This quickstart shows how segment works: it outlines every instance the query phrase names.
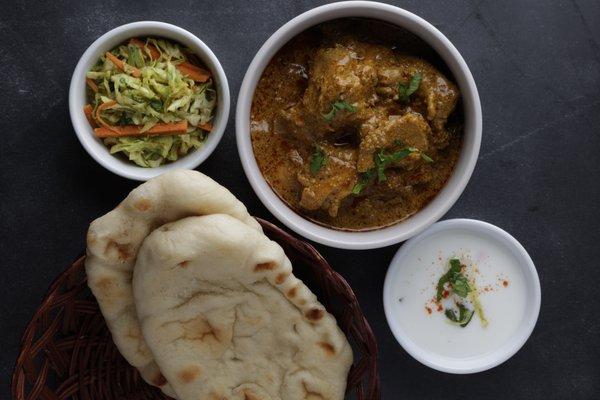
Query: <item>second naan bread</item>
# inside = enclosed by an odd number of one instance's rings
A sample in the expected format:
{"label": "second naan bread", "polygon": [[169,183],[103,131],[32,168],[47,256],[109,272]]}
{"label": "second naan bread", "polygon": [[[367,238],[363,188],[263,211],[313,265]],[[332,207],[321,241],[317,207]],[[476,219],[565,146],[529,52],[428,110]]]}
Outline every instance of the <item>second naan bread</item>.
{"label": "second naan bread", "polygon": [[138,368],[143,378],[149,383],[162,389],[168,396],[175,397],[174,392],[156,365],[141,333],[133,301],[131,278],[139,247],[146,236],[156,228],[168,222],[195,215],[204,215],[216,213],[230,215],[242,221],[256,231],[261,232],[260,224],[249,215],[244,205],[228,190],[200,172],[188,170],[175,170],[156,177],[138,186],[113,210],[92,222],[87,235],[87,257],[85,263],[89,286],[97,300],[115,343],[121,353],[130,364]]}
{"label": "second naan bread", "polygon": [[187,218],[159,227],[147,237],[139,251],[133,277],[134,300],[144,337],[159,367],[180,400],[303,400],[307,399],[340,400],[344,398],[347,374],[352,363],[352,352],[348,342],[333,318],[317,300],[316,296],[292,273],[292,266],[280,246],[261,233],[229,215],[214,215]]}

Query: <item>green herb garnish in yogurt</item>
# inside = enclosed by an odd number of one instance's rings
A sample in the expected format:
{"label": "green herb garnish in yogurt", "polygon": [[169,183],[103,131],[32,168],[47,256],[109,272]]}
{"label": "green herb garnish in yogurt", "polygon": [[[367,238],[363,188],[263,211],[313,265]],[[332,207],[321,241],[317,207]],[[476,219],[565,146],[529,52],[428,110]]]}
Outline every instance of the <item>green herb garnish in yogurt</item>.
{"label": "green herb garnish in yogurt", "polygon": [[446,283],[448,283],[452,292],[460,297],[465,298],[471,290],[468,280],[462,272],[462,266],[459,259],[454,258],[449,260],[450,268],[439,280],[437,286],[436,300],[439,301],[442,299],[444,292]]}
{"label": "green herb garnish in yogurt", "polygon": [[451,321],[457,324],[461,327],[466,327],[471,320],[474,314],[474,310],[469,309],[462,303],[457,303],[457,305],[459,310],[458,317],[455,310],[449,308],[445,310],[445,316]]}
{"label": "green herb garnish in yogurt", "polygon": [[[488,322],[484,314],[476,286],[474,280],[470,280],[463,272],[466,267],[456,258],[452,258],[448,261],[450,266],[448,270],[439,280],[436,287],[436,300],[440,306],[441,311],[441,300],[453,294],[458,311],[452,308],[446,308],[445,315],[449,321],[465,328],[471,320],[474,314],[478,315],[483,327],[487,326]],[[470,304],[471,308],[464,304]],[[457,301],[459,298],[464,300]]]}

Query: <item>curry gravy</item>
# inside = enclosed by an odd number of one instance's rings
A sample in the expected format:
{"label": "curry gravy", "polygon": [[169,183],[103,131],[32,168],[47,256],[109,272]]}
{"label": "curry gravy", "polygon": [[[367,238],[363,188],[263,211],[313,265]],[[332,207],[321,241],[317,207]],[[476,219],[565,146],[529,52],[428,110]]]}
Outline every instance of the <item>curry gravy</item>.
{"label": "curry gravy", "polygon": [[[275,55],[266,68],[255,90],[251,112],[251,137],[255,156],[262,174],[279,197],[298,213],[320,224],[342,230],[370,230],[392,225],[409,217],[424,207],[441,189],[453,171],[462,143],[462,117],[458,91],[445,67],[427,45],[411,34],[396,27],[372,20],[358,19],[343,19],[329,22],[307,30],[290,41]],[[414,146],[410,141],[416,141],[434,162],[425,162],[415,154],[385,168],[385,182],[374,178],[366,188],[355,194],[356,186],[373,165],[373,157],[381,150],[390,154],[404,146]],[[423,81],[408,103],[397,100],[397,81],[409,80],[416,70],[422,71]],[[356,112],[340,111],[330,123],[322,118],[329,110],[329,103],[341,97],[355,105]],[[324,166],[316,173],[311,173],[310,164],[316,148],[326,155]],[[340,88],[348,79],[371,74],[375,78],[367,78],[346,90]],[[395,124],[404,132],[400,140],[394,140]],[[420,136],[417,127],[427,133]]]}

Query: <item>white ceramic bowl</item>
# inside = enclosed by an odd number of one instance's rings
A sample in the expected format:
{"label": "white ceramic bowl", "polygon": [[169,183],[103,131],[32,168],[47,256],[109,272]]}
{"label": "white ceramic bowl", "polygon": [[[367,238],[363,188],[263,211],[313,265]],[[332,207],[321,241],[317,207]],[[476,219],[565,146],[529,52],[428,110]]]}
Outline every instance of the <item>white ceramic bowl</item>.
{"label": "white ceramic bowl", "polygon": [[[300,235],[320,243],[335,247],[349,249],[364,249],[384,247],[408,239],[441,218],[456,201],[464,189],[472,173],[479,153],[482,125],[481,106],[476,86],[471,73],[458,51],[442,33],[425,20],[405,10],[390,5],[374,2],[350,1],[330,4],[313,9],[298,16],[287,23],[274,33],[260,49],[249,66],[240,90],[236,112],[236,133],[238,149],[244,170],[254,190],[262,202],[280,221]],[[265,68],[271,59],[284,44],[306,29],[323,22],[343,17],[361,17],[382,20],[403,28],[415,34],[426,42],[440,55],[451,71],[462,93],[464,112],[464,141],[459,160],[451,177],[445,186],[427,206],[410,218],[398,224],[382,229],[363,232],[350,232],[331,229],[321,226],[306,219],[292,210],[275,194],[261,174],[253,153],[250,132],[250,112],[253,95],[258,82]]]}
{"label": "white ceramic bowl", "polygon": [[[525,343],[533,331],[538,318],[541,302],[541,291],[539,279],[534,263],[522,245],[513,237],[504,230],[485,222],[468,219],[453,219],[436,223],[402,245],[390,264],[384,283],[383,299],[386,318],[392,332],[402,347],[413,357],[420,362],[434,369],[449,373],[464,374],[480,372],[497,366],[512,357]],[[412,337],[406,328],[414,328],[417,321],[410,316],[411,327],[404,326],[407,320],[399,317],[403,309],[408,317],[408,311],[397,301],[403,294],[400,288],[405,281],[415,275],[407,272],[410,266],[421,268],[430,264],[428,257],[435,259],[447,251],[437,250],[423,254],[422,249],[428,248],[432,245],[437,249],[451,248],[458,253],[456,242],[464,249],[471,245],[458,237],[476,238],[487,245],[489,254],[507,254],[514,263],[516,273],[511,278],[511,286],[520,286],[522,296],[515,296],[509,293],[505,295],[513,302],[518,297],[523,300],[522,316],[511,331],[490,350],[474,355],[463,357],[452,357],[440,354],[417,343],[415,331],[411,329]],[[487,265],[479,265],[480,271],[487,267],[493,274],[503,267],[500,257],[488,256]],[[491,324],[486,329],[495,329],[501,322],[502,315],[486,315]],[[418,306],[421,310],[423,305],[418,301],[406,304]],[[418,282],[409,281],[411,286],[422,287]],[[426,268],[422,273],[428,277],[430,272]],[[470,251],[483,251],[478,246]],[[489,250],[491,248],[500,249],[497,253]],[[493,292],[485,296],[499,296]],[[445,323],[434,319],[432,323]],[[415,260],[422,260],[422,267]],[[428,292],[422,292],[426,298]],[[492,339],[484,339],[490,343]],[[520,277],[522,282],[516,282]],[[443,314],[439,319],[444,320]],[[510,304],[501,300],[503,304]],[[458,330],[457,334],[464,333]]]}
{"label": "white ceramic bowl", "polygon": [[[98,163],[115,174],[134,180],[144,181],[172,169],[193,169],[205,160],[212,152],[220,141],[225,130],[229,114],[230,98],[228,83],[224,71],[214,53],[201,40],[191,33],[179,27],[167,23],[152,21],[141,21],[120,26],[106,33],[93,42],[80,58],[72,77],[69,92],[69,105],[71,120],[78,138],[85,149]],[[100,55],[131,38],[145,36],[152,36],[161,37],[175,41],[189,48],[204,64],[211,71],[218,98],[218,102],[213,122],[213,129],[208,136],[203,147],[192,152],[174,162],[154,168],[142,168],[128,161],[110,154],[108,149],[95,135],[83,112],[83,108],[86,103],[86,86],[85,79],[86,73],[97,61]]]}

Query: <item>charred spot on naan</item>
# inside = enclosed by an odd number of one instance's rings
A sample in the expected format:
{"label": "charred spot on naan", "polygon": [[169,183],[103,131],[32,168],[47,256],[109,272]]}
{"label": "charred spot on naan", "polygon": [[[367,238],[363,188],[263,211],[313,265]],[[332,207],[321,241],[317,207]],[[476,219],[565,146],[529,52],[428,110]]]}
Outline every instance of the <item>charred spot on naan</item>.
{"label": "charred spot on naan", "polygon": [[310,321],[317,321],[321,319],[324,315],[324,311],[321,309],[317,308],[313,308],[305,313],[306,318]]}
{"label": "charred spot on naan", "polygon": [[211,392],[209,395],[209,400],[222,400],[226,398],[225,396],[214,392]]}
{"label": "charred spot on naan", "polygon": [[275,283],[279,285],[283,284],[290,274],[289,272],[285,273],[281,273],[277,275],[275,279]]}
{"label": "charred spot on naan", "polygon": [[277,268],[277,264],[274,262],[266,262],[264,263],[260,263],[255,266],[254,269],[255,272],[267,271],[271,271],[276,269]]}
{"label": "charred spot on naan", "polygon": [[291,288],[286,293],[289,298],[293,298],[297,295],[298,287],[299,286],[295,286]]}
{"label": "charred spot on naan", "polygon": [[113,240],[109,239],[106,245],[105,250],[105,254],[109,257],[116,252],[117,258],[123,261],[128,261],[131,255],[131,251],[128,244],[121,244]]}
{"label": "charred spot on naan", "polygon": [[178,373],[178,377],[180,381],[187,384],[192,382],[193,381],[199,376],[201,371],[200,367],[193,365],[194,366],[189,366],[180,370]]}
{"label": "charred spot on naan", "polygon": [[332,356],[336,354],[335,347],[331,344],[327,342],[318,342],[317,345],[323,349],[325,353],[329,356]]}
{"label": "charred spot on naan", "polygon": [[261,399],[251,392],[246,390],[245,389],[243,393],[244,395],[244,400],[261,400]]}
{"label": "charred spot on naan", "polygon": [[215,344],[222,345],[228,342],[230,338],[230,334],[225,330],[220,329],[212,324],[206,319],[199,316],[197,317],[186,321],[180,322],[175,321],[172,323],[178,323],[184,328],[184,334],[180,337],[183,339],[196,342],[203,345],[206,344],[210,345]]}
{"label": "charred spot on naan", "polygon": [[138,211],[142,211],[143,212],[148,210],[151,208],[152,204],[149,199],[141,199],[134,204],[134,206]]}

